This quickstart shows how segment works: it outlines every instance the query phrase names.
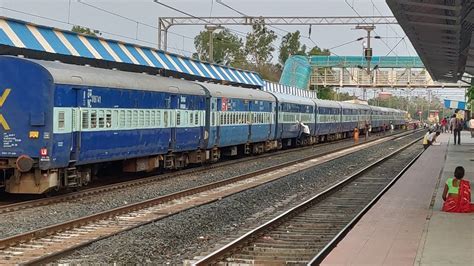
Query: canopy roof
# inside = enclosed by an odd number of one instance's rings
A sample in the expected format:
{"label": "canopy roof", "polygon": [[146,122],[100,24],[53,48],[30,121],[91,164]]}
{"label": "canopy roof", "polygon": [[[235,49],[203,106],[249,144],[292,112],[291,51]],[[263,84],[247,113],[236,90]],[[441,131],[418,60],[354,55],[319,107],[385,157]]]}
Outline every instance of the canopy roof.
{"label": "canopy roof", "polygon": [[394,15],[414,46],[424,64],[434,79],[445,81],[454,82],[462,78],[464,71],[474,75],[474,41],[471,41],[474,18],[473,4],[473,0],[386,0]]}
{"label": "canopy roof", "polygon": [[92,66],[107,68],[116,68],[127,71],[144,72],[193,80],[212,81],[247,87],[261,87],[265,84],[258,73],[236,69],[224,66],[200,61],[148,47],[87,35],[39,25],[0,16],[0,54],[21,55],[26,57],[47,60],[59,60],[66,63],[79,64],[88,64]]}

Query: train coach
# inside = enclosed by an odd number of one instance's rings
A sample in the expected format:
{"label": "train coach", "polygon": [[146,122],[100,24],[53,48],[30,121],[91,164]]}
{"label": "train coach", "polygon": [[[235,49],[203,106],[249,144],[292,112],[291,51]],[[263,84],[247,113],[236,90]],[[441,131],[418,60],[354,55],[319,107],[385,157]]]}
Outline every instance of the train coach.
{"label": "train coach", "polygon": [[[56,189],[86,185],[104,166],[119,168],[126,172],[151,171],[158,168],[177,169],[192,164],[217,161],[222,156],[233,156],[241,154],[255,154],[286,147],[309,144],[351,136],[354,127],[361,126],[370,115],[371,123],[377,127],[390,122],[400,123],[401,112],[396,110],[319,100],[209,83],[193,82],[138,73],[133,73],[60,63],[5,56],[0,56],[0,108],[0,119],[2,142],[0,150],[0,164],[3,174],[0,184],[8,193],[31,193],[40,194]],[[311,136],[303,142],[301,136],[303,123],[309,127]]]}

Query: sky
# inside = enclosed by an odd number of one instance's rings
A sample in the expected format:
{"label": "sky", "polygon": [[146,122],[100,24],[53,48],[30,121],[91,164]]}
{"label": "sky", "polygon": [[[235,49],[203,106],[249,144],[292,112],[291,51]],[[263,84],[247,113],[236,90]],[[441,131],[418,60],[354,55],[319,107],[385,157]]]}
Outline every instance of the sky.
{"label": "sky", "polygon": [[[180,16],[184,15],[150,0],[0,0],[0,16],[10,17],[35,23],[70,30],[73,25],[79,25],[100,31],[105,38],[115,39],[157,48],[158,36],[157,26],[159,17]],[[251,16],[350,16],[393,15],[384,0],[223,0],[224,3],[241,12]],[[305,38],[300,40],[310,48],[316,44],[320,47],[330,49],[333,55],[362,55],[363,41],[353,42],[346,45],[342,45],[367,35],[364,30],[355,30],[353,26],[312,26],[311,39]],[[399,25],[376,25],[375,34],[383,38],[373,39],[371,44],[375,56],[417,56],[416,52],[408,38],[401,39],[406,35]],[[239,14],[218,3],[214,0],[159,0],[160,2],[196,16],[239,16]],[[200,31],[204,30],[203,26],[172,26],[168,38],[168,51],[186,56],[190,56],[195,51],[193,39]],[[274,29],[280,38],[288,32],[300,30],[303,36],[309,36],[309,26],[278,26],[281,30]],[[228,26],[231,31],[244,33],[251,30],[251,26]],[[451,91],[446,93],[448,98],[461,97],[462,92],[455,92]],[[279,46],[280,39],[274,43],[275,48]],[[277,60],[276,52],[273,61]],[[136,21],[143,23],[137,25]]]}
{"label": "sky", "polygon": [[[103,32],[103,37],[122,40],[148,46],[157,46],[157,25],[158,17],[177,16],[185,16],[175,11],[155,3],[151,0],[138,0],[132,1],[116,0],[49,0],[0,0],[0,7],[16,10],[58,20],[54,21],[4,9],[0,9],[0,15],[6,16],[65,29],[69,29],[74,25],[81,25]],[[253,16],[338,16],[393,15],[384,0],[347,0],[347,4],[344,0],[223,0],[226,4],[243,13]],[[400,41],[405,35],[399,25],[378,25],[375,31],[375,35],[379,35],[383,39],[371,41],[375,55],[417,55],[408,39]],[[362,30],[355,30],[353,26],[312,26],[311,39],[315,42],[303,37],[302,42],[311,48],[315,43],[322,48],[331,48],[355,40],[360,37],[366,36],[366,32]],[[239,16],[239,14],[219,4],[214,0],[160,0],[161,2],[196,16]],[[202,30],[204,26],[173,26],[170,30],[168,46],[172,52],[189,56],[194,50],[193,38]],[[335,55],[362,55],[362,40],[332,50]],[[289,31],[300,30],[304,36],[308,36],[309,26],[277,26],[283,30],[274,29],[280,38]],[[246,32],[250,30],[250,26],[228,26],[231,30]],[[89,4],[123,16],[119,17],[83,4]],[[137,23],[130,20],[138,21],[155,27],[139,25],[137,30]],[[279,39],[274,45],[279,47]]]}

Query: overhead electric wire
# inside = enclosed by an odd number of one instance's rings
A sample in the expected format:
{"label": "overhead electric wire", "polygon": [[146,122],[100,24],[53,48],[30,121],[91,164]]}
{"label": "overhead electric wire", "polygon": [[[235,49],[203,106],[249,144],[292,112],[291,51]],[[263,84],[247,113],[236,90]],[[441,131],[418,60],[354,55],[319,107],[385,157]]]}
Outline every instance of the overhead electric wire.
{"label": "overhead electric wire", "polygon": [[[366,20],[367,18],[362,17],[358,11],[351,5],[346,1],[348,0],[345,0],[345,2],[358,16],[362,19],[365,24],[369,25],[371,23],[366,22]],[[382,43],[389,49],[391,49],[391,47],[382,39],[381,38]],[[378,34],[375,30],[374,28],[374,33],[378,35]],[[398,54],[394,52],[395,55],[398,56]]]}
{"label": "overhead electric wire", "polygon": [[[382,12],[380,11],[376,5],[373,0],[371,0],[371,2],[376,11],[382,16],[383,16]],[[409,56],[411,56],[411,53],[408,47],[408,45],[405,38],[403,36],[403,39],[405,46],[407,53],[408,51]],[[388,27],[398,36],[396,37],[400,37],[400,36],[396,30],[395,30],[391,24],[388,24]],[[385,19],[386,21],[390,21],[386,18]]]}
{"label": "overhead electric wire", "polygon": [[[78,26],[86,28],[91,28],[93,27],[72,23],[52,18],[39,15],[27,12],[14,9],[6,7],[1,7],[0,5],[0,9],[6,10],[12,12],[18,13],[34,17],[59,23],[72,26]],[[95,30],[99,31],[100,33],[104,33],[109,35],[137,41],[144,43],[151,44],[157,46],[157,43],[152,42],[136,38],[130,37],[123,35],[101,30],[96,28]]]}

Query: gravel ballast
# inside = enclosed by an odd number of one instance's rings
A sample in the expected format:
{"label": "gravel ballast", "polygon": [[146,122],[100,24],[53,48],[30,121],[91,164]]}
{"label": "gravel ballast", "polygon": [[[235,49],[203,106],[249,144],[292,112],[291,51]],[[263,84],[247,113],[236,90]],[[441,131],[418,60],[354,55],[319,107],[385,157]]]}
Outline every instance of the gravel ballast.
{"label": "gravel ballast", "polygon": [[148,184],[144,186],[135,187],[103,193],[102,194],[76,200],[21,210],[9,213],[0,214],[0,238],[4,238],[59,223],[104,211],[110,209],[176,192],[193,187],[252,172],[261,169],[304,157],[337,149],[343,147],[349,147],[354,143],[350,140],[326,145],[317,145],[310,149],[305,149],[297,151],[291,151],[273,156],[262,158],[257,157],[253,160],[234,164],[221,168],[214,169],[203,173],[197,173],[175,178],[166,179]]}
{"label": "gravel ballast", "polygon": [[[222,241],[222,239],[236,237],[247,229],[255,226],[277,215],[288,208],[315,194],[323,188],[339,179],[352,173],[373,161],[394,150],[398,147],[411,141],[414,137],[408,137],[395,142],[386,143],[357,152],[356,156],[350,155],[300,172],[250,190],[233,195],[216,202],[192,209],[164,219],[94,243],[73,253],[58,262],[63,263],[83,263],[106,264],[115,263],[126,264],[130,263],[181,264],[183,260],[190,259]],[[395,158],[401,163],[387,169],[379,167],[381,174],[395,174],[422,149],[420,144],[415,148],[410,148],[411,152],[403,152]]]}

